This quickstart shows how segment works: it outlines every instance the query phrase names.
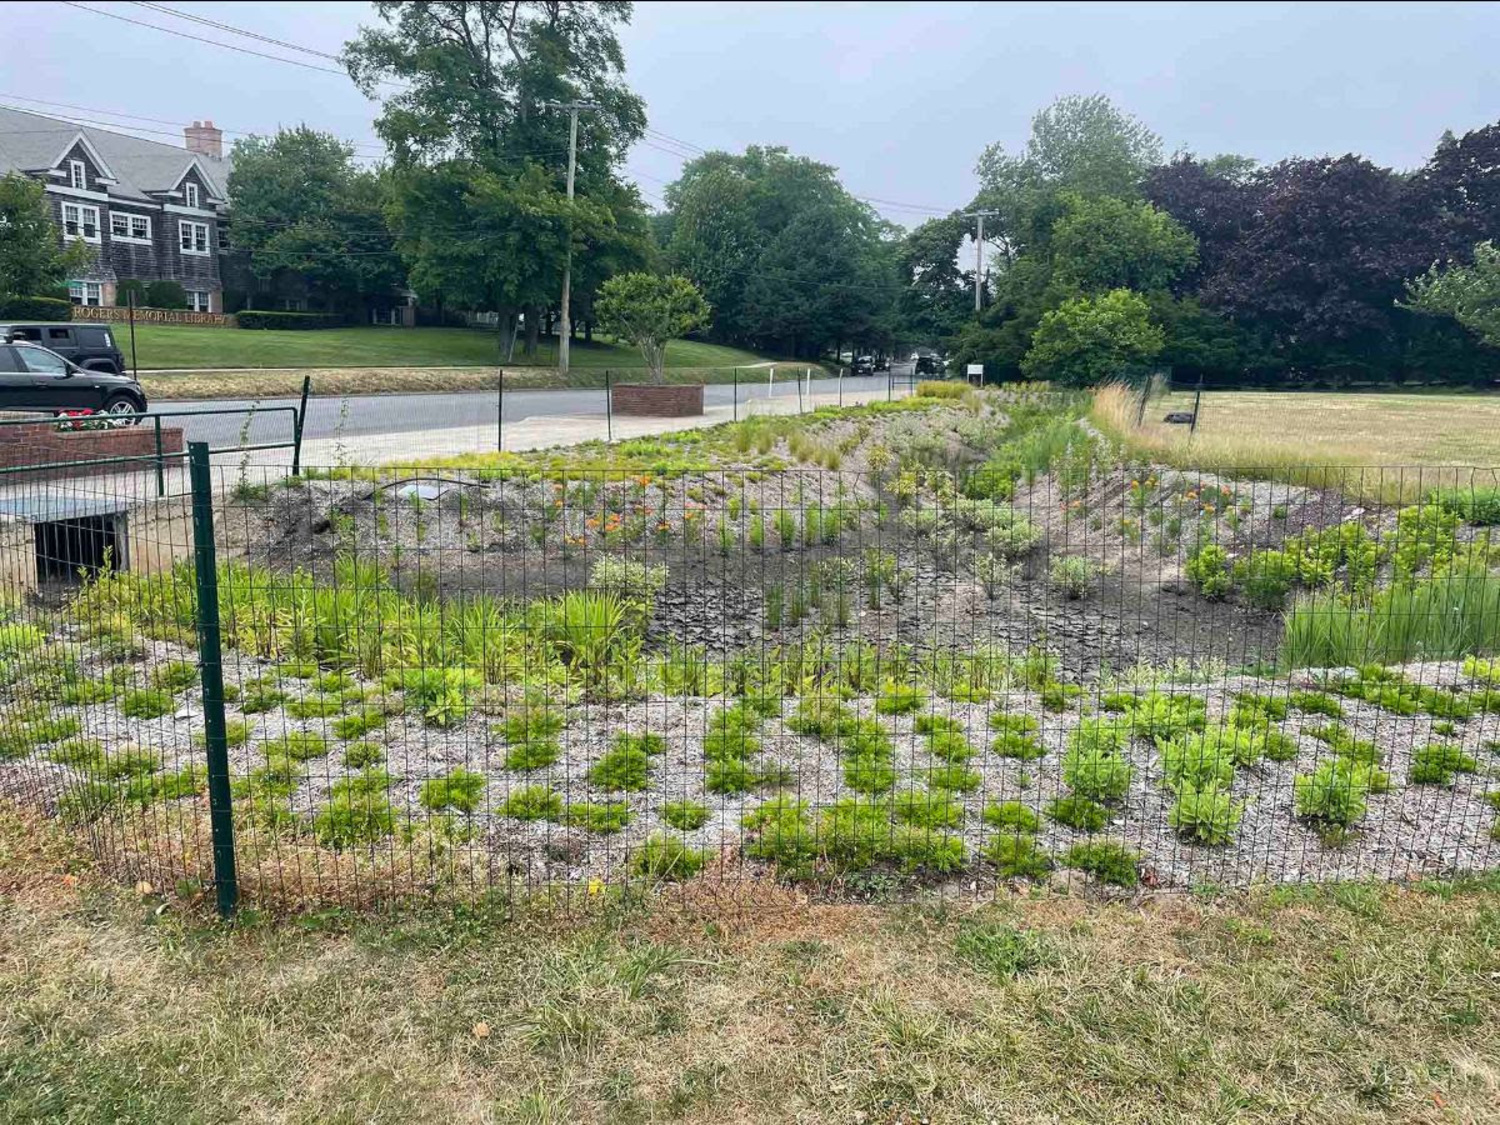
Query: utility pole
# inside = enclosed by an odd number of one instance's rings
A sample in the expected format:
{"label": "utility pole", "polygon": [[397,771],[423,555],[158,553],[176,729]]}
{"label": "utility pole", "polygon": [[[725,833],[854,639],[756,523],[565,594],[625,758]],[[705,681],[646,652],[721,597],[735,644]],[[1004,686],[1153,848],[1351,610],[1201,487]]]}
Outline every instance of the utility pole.
{"label": "utility pole", "polygon": [[974,217],[977,223],[975,243],[976,247],[975,292],[975,307],[976,313],[981,311],[982,302],[983,270],[983,226],[985,217],[992,217],[1001,213],[996,210],[982,210],[970,213],[965,213],[965,217]]}
{"label": "utility pole", "polygon": [[568,221],[568,234],[560,306],[558,363],[560,374],[566,375],[569,371],[571,326],[570,307],[572,238],[571,204],[574,196],[578,118],[579,111],[593,111],[600,108],[597,104],[581,102],[542,102],[544,108],[566,110],[570,116],[570,132],[568,166],[566,186],[570,210]]}

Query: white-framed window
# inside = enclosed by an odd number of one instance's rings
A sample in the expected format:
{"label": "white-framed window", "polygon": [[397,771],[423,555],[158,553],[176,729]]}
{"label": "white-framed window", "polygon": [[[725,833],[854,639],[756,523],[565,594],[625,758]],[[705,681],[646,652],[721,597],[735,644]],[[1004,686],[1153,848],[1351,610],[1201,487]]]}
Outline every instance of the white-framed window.
{"label": "white-framed window", "polygon": [[211,312],[211,296],[208,291],[196,290],[187,290],[186,294],[189,310],[197,312]]}
{"label": "white-framed window", "polygon": [[87,188],[86,165],[82,160],[73,159],[68,162],[70,187],[83,191]]}
{"label": "white-framed window", "polygon": [[69,203],[63,203],[62,210],[64,231],[68,238],[81,238],[86,242],[96,243],[100,241],[99,210],[97,206]]}
{"label": "white-framed window", "polygon": [[69,281],[68,286],[71,302],[75,305],[100,306],[101,302],[101,288],[98,283],[82,281]]}
{"label": "white-framed window", "polygon": [[113,238],[144,242],[149,242],[151,238],[151,217],[116,211],[111,213],[111,232]]}
{"label": "white-framed window", "polygon": [[184,183],[185,205],[191,208],[198,208],[200,204],[199,184],[189,181]]}
{"label": "white-framed window", "polygon": [[194,254],[210,254],[209,246],[208,225],[200,222],[179,221],[179,231],[180,247],[183,253]]}
{"label": "white-framed window", "polygon": [[229,234],[227,227],[222,220],[216,226],[217,247],[221,252],[229,250],[231,246]]}

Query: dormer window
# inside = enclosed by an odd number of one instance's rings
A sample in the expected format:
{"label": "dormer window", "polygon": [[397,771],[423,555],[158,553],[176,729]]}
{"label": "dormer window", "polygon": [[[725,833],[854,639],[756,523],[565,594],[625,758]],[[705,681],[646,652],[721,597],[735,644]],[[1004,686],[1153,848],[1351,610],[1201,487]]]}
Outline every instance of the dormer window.
{"label": "dormer window", "polygon": [[200,204],[199,185],[190,181],[184,184],[185,200],[186,205],[190,208],[199,208]]}
{"label": "dormer window", "polygon": [[75,159],[68,162],[69,174],[69,184],[73,189],[82,190],[86,189],[87,183],[85,162]]}

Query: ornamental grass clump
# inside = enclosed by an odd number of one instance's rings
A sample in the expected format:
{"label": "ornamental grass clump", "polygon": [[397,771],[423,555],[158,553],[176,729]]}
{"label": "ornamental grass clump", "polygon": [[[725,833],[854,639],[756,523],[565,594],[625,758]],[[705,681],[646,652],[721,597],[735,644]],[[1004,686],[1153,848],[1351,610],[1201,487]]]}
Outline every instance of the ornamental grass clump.
{"label": "ornamental grass clump", "polygon": [[695,831],[707,823],[710,813],[708,807],[698,801],[683,800],[675,802],[667,802],[662,807],[662,819],[670,826],[682,831]]}
{"label": "ornamental grass clump", "polygon": [[1090,841],[1073,845],[1063,854],[1062,861],[1064,866],[1086,872],[1102,883],[1128,888],[1136,886],[1139,881],[1138,865],[1141,859],[1140,854],[1121,843],[1110,841]]}
{"label": "ornamental grass clump", "polygon": [[649,783],[650,757],[644,749],[632,744],[618,745],[605,754],[590,770],[588,776],[589,783],[597,788],[612,791],[638,791],[646,788]]}
{"label": "ornamental grass clump", "polygon": [[1421,748],[1413,756],[1409,778],[1411,784],[1453,785],[1456,773],[1476,773],[1478,766],[1476,759],[1466,753],[1457,745],[1446,743],[1432,743]]}
{"label": "ornamental grass clump", "polygon": [[422,784],[419,795],[419,802],[423,807],[436,812],[452,810],[471,815],[479,809],[486,785],[485,775],[460,768],[455,769],[445,776],[428,780]]}

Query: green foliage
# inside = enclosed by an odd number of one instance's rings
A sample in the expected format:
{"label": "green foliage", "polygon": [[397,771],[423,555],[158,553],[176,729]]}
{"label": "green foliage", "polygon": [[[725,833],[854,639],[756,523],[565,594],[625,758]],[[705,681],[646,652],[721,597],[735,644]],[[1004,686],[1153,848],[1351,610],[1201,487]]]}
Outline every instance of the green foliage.
{"label": "green foliage", "polygon": [[1469,487],[1437,490],[1430,495],[1428,502],[1456,515],[1468,524],[1485,527],[1500,525],[1500,487],[1488,486],[1473,486]]}
{"label": "green foliage", "polygon": [[985,858],[995,865],[995,869],[1002,879],[1044,879],[1053,866],[1052,857],[1046,853],[1029,832],[1004,832],[991,838],[984,850]]}
{"label": "green foliage", "polygon": [[382,764],[386,758],[385,752],[378,744],[366,741],[352,743],[345,748],[342,759],[343,765],[351,770],[363,770]]}
{"label": "green foliage", "polygon": [[1224,598],[1232,589],[1234,584],[1229,570],[1227,550],[1212,543],[1200,546],[1187,560],[1184,566],[1184,575],[1203,597],[1213,600]]}
{"label": "green foliage", "polygon": [[701,803],[689,800],[665,803],[662,807],[662,818],[669,826],[684,831],[692,831],[702,827],[709,819],[709,809]]}
{"label": "green foliage", "polygon": [[419,801],[422,806],[433,811],[455,810],[465,814],[473,814],[479,809],[487,782],[483,774],[460,768],[455,769],[445,776],[431,779],[422,784],[419,794]]}
{"label": "green foliage", "polygon": [[1018,801],[1007,801],[1002,803],[987,805],[982,814],[985,823],[998,829],[1021,833],[1036,833],[1040,828],[1040,818],[1031,808]]}
{"label": "green foliage", "polygon": [[160,666],[152,672],[150,679],[153,687],[168,692],[178,692],[194,687],[199,682],[199,671],[195,664],[185,661],[174,661]]}
{"label": "green foliage", "polygon": [[927,736],[928,750],[935,757],[950,763],[965,763],[974,757],[975,751],[969,742],[961,733],[954,731],[939,731]]}
{"label": "green foliage", "polygon": [[1235,763],[1233,753],[1237,742],[1242,738],[1248,743],[1249,733],[1225,726],[1203,734],[1195,734],[1179,740],[1166,741],[1160,744],[1163,771],[1168,784],[1207,787],[1215,785],[1227,787],[1233,778]]}
{"label": "green foliage", "polygon": [[631,862],[632,870],[636,875],[655,880],[676,880],[692,878],[700,872],[706,857],[702,850],[689,847],[676,837],[654,834],[634,853]]}
{"label": "green foliage", "polygon": [[392,676],[393,683],[406,693],[408,701],[418,707],[426,723],[439,727],[454,727],[467,716],[471,707],[470,696],[482,686],[482,675],[473,669],[458,667],[406,668]]}
{"label": "green foliage", "polygon": [[672,339],[687,336],[707,323],[710,309],[701,292],[686,278],[673,275],[665,276],[639,272],[618,275],[605,282],[594,302],[594,312],[603,330],[620,339],[629,341],[639,348],[654,382],[663,382],[666,344]]}
{"label": "green foliage", "polygon": [[997,756],[1022,760],[1036,760],[1046,756],[1047,749],[1040,739],[1026,734],[1007,731],[999,734],[992,742],[991,749]]}
{"label": "green foliage", "polygon": [[1051,246],[1055,282],[1084,293],[1098,293],[1121,289],[1145,292],[1164,289],[1197,262],[1197,240],[1173,218],[1144,201],[1103,196],[1090,198],[1067,192],[1062,196],[1063,214],[1053,226]]}
{"label": "green foliage", "polygon": [[[254,729],[252,724],[243,720],[227,720],[225,724],[225,737],[227,746],[233,748],[245,745]],[[207,743],[206,732],[200,732],[194,735],[194,745],[198,748],[204,748]]]}
{"label": "green foliage", "polygon": [[913,685],[890,682],[885,685],[876,701],[876,713],[883,715],[895,715],[912,713],[921,709],[926,703],[925,693],[919,688]]}
{"label": "green foliage", "polygon": [[522,771],[542,768],[556,761],[562,751],[555,736],[564,728],[565,720],[561,714],[541,706],[528,705],[518,709],[496,728],[496,732],[509,744],[505,761],[505,768]]}
{"label": "green foliage", "polygon": [[298,762],[306,761],[327,755],[330,749],[326,738],[321,735],[307,732],[291,731],[276,739],[267,742],[262,746],[268,758],[281,755]]}
{"label": "green foliage", "polygon": [[977,790],[982,782],[982,777],[978,772],[959,765],[948,765],[941,767],[934,767],[924,772],[923,775],[930,789],[941,789],[968,792]]}
{"label": "green foliage", "polygon": [[1089,798],[1074,794],[1057,798],[1050,802],[1045,811],[1050,819],[1079,831],[1094,832],[1101,830],[1109,821],[1109,811],[1105,806]]}
{"label": "green foliage", "polygon": [[1140,696],[1126,696],[1118,701],[1119,709],[1125,717],[1123,724],[1132,737],[1163,739],[1177,737],[1191,730],[1202,730],[1206,722],[1206,703],[1198,696],[1152,691]]}
{"label": "green foliage", "polygon": [[854,792],[866,794],[877,794],[887,792],[896,786],[897,774],[888,753],[866,752],[846,757],[843,768],[845,785]]}
{"label": "green foliage", "polygon": [[1137,868],[1140,861],[1140,854],[1120,843],[1109,841],[1089,841],[1072,845],[1063,856],[1062,861],[1064,866],[1089,873],[1102,883],[1124,887],[1135,887],[1140,879]]}
{"label": "green foliage", "polygon": [[1428,272],[1408,282],[1407,293],[1411,307],[1433,315],[1450,316],[1492,346],[1500,348],[1500,248],[1490,241],[1483,241],[1474,246],[1472,263],[1466,266],[1454,263],[1434,264]]}
{"label": "green foliage", "polygon": [[650,758],[646,751],[633,744],[618,745],[603,756],[590,770],[588,775],[589,783],[599,789],[630,791],[645,789],[649,785]]}
{"label": "green foliage", "polygon": [[498,815],[527,821],[544,820],[560,820],[563,813],[563,801],[561,796],[545,785],[532,785],[511,791],[496,809]]}
{"label": "green foliage", "polygon": [[1293,691],[1289,697],[1290,706],[1307,713],[1323,715],[1333,719],[1343,719],[1344,709],[1337,699],[1323,691]]}
{"label": "green foliage", "polygon": [[1134,769],[1122,755],[1128,741],[1129,727],[1113,720],[1084,719],[1073,729],[1063,763],[1063,780],[1079,796],[1101,802],[1108,802],[1122,798],[1128,790]]}
{"label": "green foliage", "polygon": [[956,830],[962,827],[964,816],[962,801],[949,790],[907,790],[895,796],[893,807],[896,818],[902,823],[925,829],[941,829]]}
{"label": "green foliage", "polygon": [[102,744],[96,740],[88,739],[72,739],[54,744],[47,753],[48,759],[57,764],[74,768],[86,773],[97,772],[104,767],[106,759]]}
{"label": "green foliage", "polygon": [[728,795],[748,793],[762,784],[762,773],[758,768],[741,758],[728,757],[721,760],[710,762],[705,773],[705,787],[710,792]]}
{"label": "green foliage", "polygon": [[1169,825],[1184,837],[1207,845],[1222,845],[1231,841],[1238,826],[1244,805],[1234,802],[1224,788],[1214,783],[1199,785],[1185,778],[1176,788],[1176,800],[1168,816]]}
{"label": "green foliage", "polygon": [[332,786],[327,803],[313,818],[312,828],[320,844],[340,850],[351,847],[373,844],[394,832],[395,816],[387,795],[392,779],[382,770],[375,769],[342,779]]}
{"label": "green foliage", "polygon": [[332,730],[335,736],[342,740],[358,739],[386,725],[387,717],[382,710],[373,707],[358,710],[335,721],[332,725]]}
{"label": "green foliage", "polygon": [[857,729],[855,715],[842,701],[835,697],[820,694],[804,698],[787,721],[787,726],[795,732],[825,740],[829,740],[853,734]]}
{"label": "green foliage", "polygon": [[[42,182],[20,172],[9,172],[0,178],[0,305],[5,306],[0,315],[17,318],[37,316],[36,310],[28,311],[22,300],[41,298],[46,294],[57,290],[70,278],[78,277],[93,262],[93,253],[77,238],[70,243],[60,238]],[[39,319],[68,319],[70,309],[59,314],[45,315]]]}
{"label": "green foliage", "polygon": [[285,711],[291,718],[303,720],[324,718],[339,714],[343,708],[343,701],[339,695],[311,694],[286,704]]}
{"label": "green foliage", "polygon": [[119,702],[119,709],[126,717],[138,719],[149,719],[161,717],[171,713],[176,709],[175,699],[169,692],[149,689],[136,689],[126,693]]}
{"label": "green foliage", "polygon": [[1368,776],[1357,763],[1349,759],[1337,758],[1320,764],[1312,774],[1298,776],[1294,783],[1295,805],[1299,816],[1341,828],[1347,828],[1362,818],[1367,810]]}
{"label": "green foliage", "polygon": [[1152,322],[1147,302],[1137,294],[1121,287],[1097,295],[1070,299],[1042,316],[1020,368],[1027,376],[1069,386],[1092,386],[1129,376],[1153,362],[1166,342],[1160,329]]}
{"label": "green foliage", "polygon": [[287,700],[287,693],[268,686],[259,685],[245,689],[239,704],[240,711],[245,714],[257,714],[269,712],[281,706]]}
{"label": "green foliage", "polygon": [[742,705],[719,710],[710,716],[703,744],[705,758],[711,762],[722,763],[741,761],[759,752],[761,747],[756,735],[762,721]]}
{"label": "green foliage", "polygon": [[1456,773],[1474,773],[1477,769],[1477,762],[1475,758],[1463,752],[1459,746],[1447,743],[1432,743],[1421,748],[1413,755],[1409,779],[1412,784],[1452,785]]}
{"label": "green foliage", "polygon": [[599,803],[581,802],[568,805],[563,811],[562,820],[565,824],[599,834],[612,834],[621,830],[628,825],[631,818],[629,807],[626,803]]}

